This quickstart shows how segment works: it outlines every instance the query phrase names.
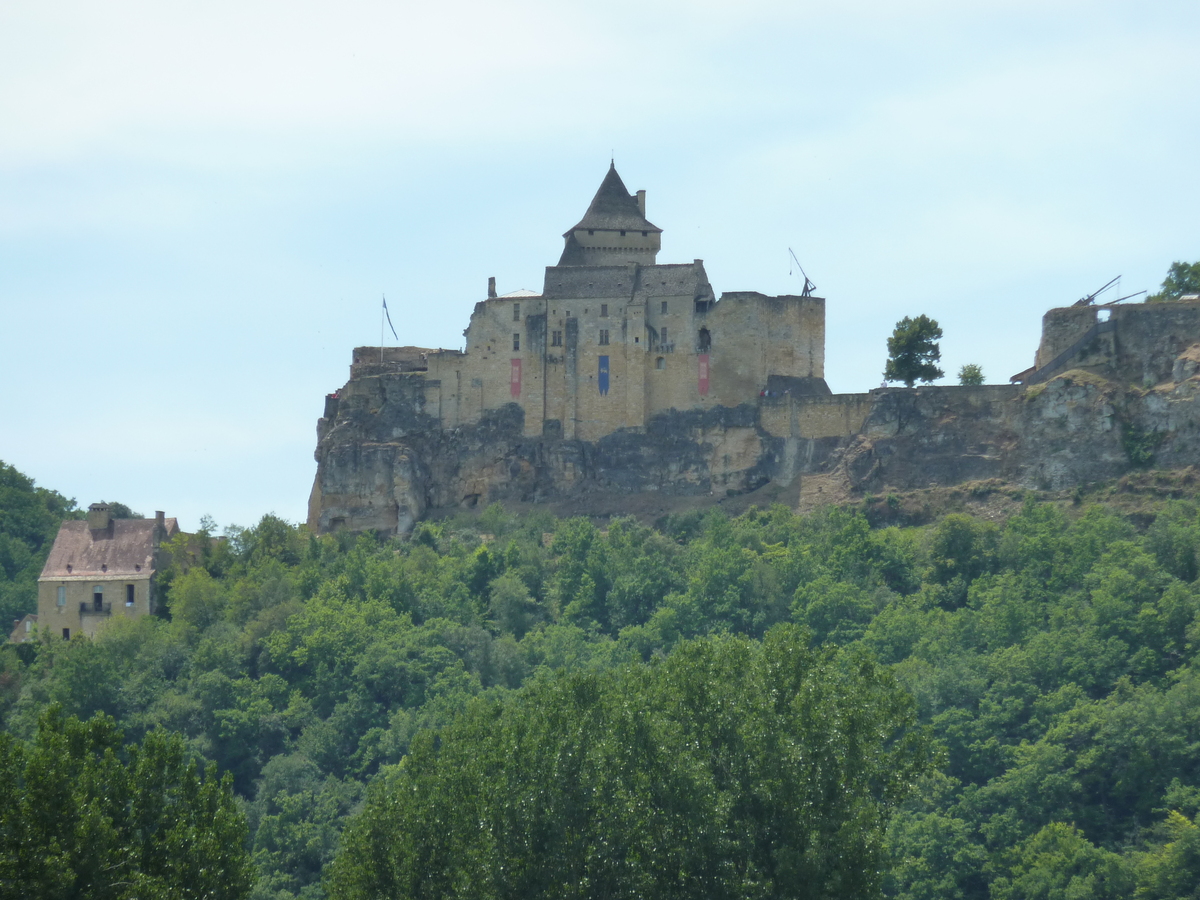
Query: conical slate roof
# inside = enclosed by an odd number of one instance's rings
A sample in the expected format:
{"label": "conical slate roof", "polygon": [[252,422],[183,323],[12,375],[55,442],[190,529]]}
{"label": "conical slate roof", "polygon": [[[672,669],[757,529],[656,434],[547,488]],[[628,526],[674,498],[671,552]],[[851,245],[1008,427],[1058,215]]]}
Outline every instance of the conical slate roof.
{"label": "conical slate roof", "polygon": [[661,233],[661,229],[649,222],[640,211],[636,198],[630,195],[615,168],[615,164],[611,164],[583,219],[562,236],[569,237],[575,231],[583,229],[644,231]]}

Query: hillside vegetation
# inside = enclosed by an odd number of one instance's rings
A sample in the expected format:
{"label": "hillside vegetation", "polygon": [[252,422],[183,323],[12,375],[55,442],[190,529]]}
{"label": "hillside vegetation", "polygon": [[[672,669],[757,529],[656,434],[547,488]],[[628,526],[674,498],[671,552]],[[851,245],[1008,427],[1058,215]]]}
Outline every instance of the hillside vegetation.
{"label": "hillside vegetation", "polygon": [[[578,873],[615,872],[570,842],[601,826],[636,848],[650,886],[665,868],[696,873],[712,897],[869,895],[875,888],[899,898],[1200,897],[1200,676],[1195,665],[1200,632],[1200,507],[1190,500],[1168,501],[1130,517],[1103,505],[1047,503],[1031,497],[1005,522],[948,514],[923,527],[872,528],[858,510],[829,508],[801,518],[783,508],[670,517],[652,529],[628,519],[597,525],[536,514],[518,519],[493,506],[480,517],[421,525],[407,542],[344,534],[316,537],[271,516],[213,543],[191,567],[182,541],[167,577],[169,617],[112,623],[95,641],[48,639],[25,661],[11,646],[3,652],[0,709],[8,733],[29,741],[49,704],[83,720],[105,712],[136,742],[159,727],[184,735],[191,752],[231,775],[248,820],[259,898],[406,895],[542,896]],[[791,861],[753,856],[779,841],[761,823],[784,821],[791,808],[734,810],[719,801],[755,796],[757,773],[735,791],[734,761],[761,758],[753,772],[789,770],[745,735],[794,732],[796,748],[818,734],[826,713],[790,725],[798,695],[783,688],[776,720],[759,703],[764,658],[807,677],[830,698],[876,696],[859,769],[849,748],[829,751],[846,774],[836,780],[863,812],[845,839],[867,841],[838,872],[860,869],[859,882],[822,883],[815,847],[836,848],[838,806],[800,800],[811,839]],[[488,810],[492,838],[537,821],[541,838],[482,841],[452,814],[417,835],[415,825],[468,799]],[[590,767],[575,801],[551,761],[573,738],[586,721]],[[758,859],[751,874],[709,873],[678,855],[718,845],[731,859]],[[665,847],[644,845],[631,809],[658,810]],[[714,704],[679,714],[679,692],[689,680],[710,686]],[[545,868],[543,882],[496,876],[498,866],[534,859]],[[531,792],[545,800],[537,815],[505,819],[504,805]],[[423,888],[401,875],[453,867],[462,879]],[[680,784],[678,814],[663,813],[652,786]],[[631,733],[648,740],[644,756],[622,756]],[[579,802],[608,796],[578,822]]]}

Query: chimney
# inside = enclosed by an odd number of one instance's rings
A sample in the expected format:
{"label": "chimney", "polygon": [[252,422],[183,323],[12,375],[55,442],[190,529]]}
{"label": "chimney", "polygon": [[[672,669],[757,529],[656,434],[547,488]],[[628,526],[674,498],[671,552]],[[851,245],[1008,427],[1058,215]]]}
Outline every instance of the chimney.
{"label": "chimney", "polygon": [[89,506],[87,517],[88,528],[92,531],[107,531],[111,523],[111,516],[108,504],[104,503],[94,503]]}
{"label": "chimney", "polygon": [[488,299],[494,299],[497,297],[496,286],[496,280],[494,276],[488,278]]}
{"label": "chimney", "polygon": [[165,528],[165,515],[164,511],[155,511],[155,517],[156,527],[161,528]]}
{"label": "chimney", "polygon": [[637,205],[640,213],[644,218],[646,214],[646,190],[638,190],[636,193]]}

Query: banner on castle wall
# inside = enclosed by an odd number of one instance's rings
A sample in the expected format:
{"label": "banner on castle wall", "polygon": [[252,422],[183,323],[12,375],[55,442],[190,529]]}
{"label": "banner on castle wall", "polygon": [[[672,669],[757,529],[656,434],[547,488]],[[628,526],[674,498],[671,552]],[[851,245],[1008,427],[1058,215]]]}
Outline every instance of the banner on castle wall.
{"label": "banner on castle wall", "polygon": [[609,356],[600,356],[598,366],[598,379],[599,393],[603,396],[607,395],[609,388]]}
{"label": "banner on castle wall", "polygon": [[512,398],[519,399],[521,394],[522,366],[521,359],[511,359],[510,389]]}
{"label": "banner on castle wall", "polygon": [[699,393],[703,396],[707,396],[709,389],[709,354],[701,354],[698,358],[698,379]]}

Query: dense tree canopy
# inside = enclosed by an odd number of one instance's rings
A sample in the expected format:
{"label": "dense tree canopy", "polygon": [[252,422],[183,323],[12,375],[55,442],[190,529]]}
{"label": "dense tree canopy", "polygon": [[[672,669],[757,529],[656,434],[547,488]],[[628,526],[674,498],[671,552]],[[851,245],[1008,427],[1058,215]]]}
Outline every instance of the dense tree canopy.
{"label": "dense tree canopy", "polygon": [[[880,856],[884,895],[897,898],[1066,897],[1126,890],[1147,898],[1186,897],[1200,881],[1200,672],[1200,510],[1189,475],[1156,472],[1076,500],[977,485],[957,495],[961,507],[938,513],[934,496],[869,498],[857,506],[798,515],[780,506],[731,518],[717,510],[667,517],[652,528],[626,518],[597,523],[537,513],[520,519],[495,506],[478,516],[423,523],[408,541],[345,534],[316,536],[271,516],[205,546],[198,560],[182,541],[172,548],[178,563],[165,573],[167,616],[111,623],[93,640],[46,637],[34,646],[0,648],[0,717],[11,740],[31,747],[41,715],[54,702],[80,720],[109,714],[134,746],[161,728],[181,734],[188,753],[230,774],[249,821],[248,849],[258,869],[253,900],[318,899],[348,820],[370,791],[372,810],[402,778],[450,778],[442,763],[476,739],[492,760],[518,759],[524,768],[497,768],[479,802],[521,789],[552,748],[570,744],[569,717],[537,713],[568,703],[604,739],[587,745],[590,779],[620,764],[618,729],[640,728],[652,747],[677,748],[686,725],[670,712],[685,671],[710,673],[694,680],[737,723],[775,722],[751,702],[758,682],[720,667],[743,657],[751,674],[795,625],[812,635],[801,671],[853,672],[849,661],[876,659],[866,684],[899,684],[942,749],[943,760],[891,814]],[[686,748],[649,770],[701,785],[706,757]],[[547,781],[546,816],[571,809],[566,781]],[[621,808],[583,804],[578,814],[610,813],[612,828],[633,828]],[[338,870],[354,863],[365,832],[354,832]],[[708,804],[715,795],[679,789],[680,803]],[[708,817],[714,822],[748,821],[732,806]],[[646,783],[628,780],[628,797],[655,796]],[[858,683],[848,673],[829,697]],[[585,706],[571,685],[594,692]],[[463,785],[483,775],[464,767]],[[620,691],[639,702],[619,707]]]}
{"label": "dense tree canopy", "polygon": [[253,880],[249,857],[245,850],[246,819],[236,807],[228,780],[218,780],[213,764],[202,778],[179,736],[154,730],[140,745],[125,746],[112,718],[100,715],[85,723],[62,715],[59,707],[50,707],[40,718],[36,735],[28,746],[0,733],[0,897],[87,900],[145,900],[149,898],[235,900],[248,896]]}
{"label": "dense tree canopy", "polygon": [[944,376],[944,371],[934,364],[941,358],[938,342],[943,336],[942,330],[936,321],[923,314],[914,318],[906,316],[896,324],[894,331],[887,341],[888,354],[884,374],[885,381],[901,381],[910,389],[916,381],[930,382]]}
{"label": "dense tree canopy", "polygon": [[37,580],[61,523],[66,518],[78,517],[74,501],[66,499],[56,492],[36,486],[32,479],[0,460],[0,626],[5,626],[0,633],[7,634],[13,620],[36,610]]}
{"label": "dense tree canopy", "polygon": [[608,673],[566,675],[537,682],[510,701],[476,701],[451,727],[417,742],[396,772],[382,781],[350,831],[329,880],[333,898],[410,897],[535,898],[646,897],[670,898],[869,897],[877,892],[882,864],[882,837],[890,813],[930,763],[928,740],[916,725],[911,703],[885,672],[862,654],[812,650],[794,625],[772,629],[762,643],[728,635],[683,643],[661,663],[629,665]]}

